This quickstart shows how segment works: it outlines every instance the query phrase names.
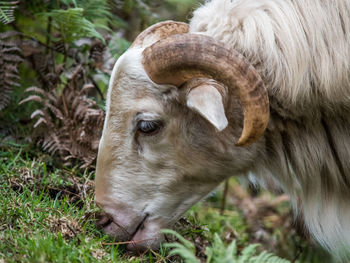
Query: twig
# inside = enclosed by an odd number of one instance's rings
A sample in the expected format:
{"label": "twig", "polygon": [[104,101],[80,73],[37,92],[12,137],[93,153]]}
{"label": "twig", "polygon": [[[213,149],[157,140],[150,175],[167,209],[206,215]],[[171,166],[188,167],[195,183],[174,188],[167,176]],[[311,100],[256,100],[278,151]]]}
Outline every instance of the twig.
{"label": "twig", "polygon": [[296,262],[303,251],[303,249],[299,244],[297,254],[295,256],[291,262],[291,263],[295,263]]}
{"label": "twig", "polygon": [[45,53],[47,54],[49,49],[48,50],[48,46],[50,46],[51,39],[50,38],[51,32],[52,18],[50,17],[48,17],[48,19],[47,30],[46,28],[48,35],[47,33],[46,42],[46,49]]}
{"label": "twig", "polygon": [[93,84],[95,89],[98,93],[102,100],[104,100],[104,96],[102,92],[99,88],[97,84],[93,79],[94,78],[89,77],[91,78],[89,78],[90,80]]}
{"label": "twig", "polygon": [[220,214],[223,215],[225,210],[226,204],[227,195],[228,191],[228,178],[225,182],[224,186],[224,190],[221,204]]}
{"label": "twig", "polygon": [[151,239],[138,240],[132,241],[134,240],[130,241],[114,242],[103,242],[100,244],[105,245],[119,245],[134,244],[146,241],[153,240],[155,239],[153,238],[149,238]]}
{"label": "twig", "polygon": [[79,198],[80,199],[81,199],[83,198],[79,195],[70,191],[63,189],[61,189],[53,187],[48,187],[48,189],[54,190],[67,193],[75,196]]}
{"label": "twig", "polygon": [[75,238],[77,235],[77,234],[71,226],[67,223],[66,224],[66,225],[73,234]]}

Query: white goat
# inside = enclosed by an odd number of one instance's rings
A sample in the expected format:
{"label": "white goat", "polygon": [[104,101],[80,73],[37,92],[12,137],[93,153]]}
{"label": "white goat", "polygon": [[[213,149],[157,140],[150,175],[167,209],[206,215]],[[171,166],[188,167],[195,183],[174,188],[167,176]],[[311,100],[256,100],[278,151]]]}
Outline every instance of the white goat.
{"label": "white goat", "polygon": [[146,30],[138,36],[131,48],[119,59],[114,68],[108,93],[106,120],[98,154],[96,185],[96,201],[112,219],[105,227],[106,232],[116,235],[121,239],[144,240],[129,248],[157,247],[160,239],[159,230],[172,224],[189,208],[229,176],[253,173],[260,182],[272,181],[290,195],[296,213],[302,213],[309,231],[322,245],[341,257],[348,258],[350,253],[350,27],[350,1],[336,0],[212,0],[196,10],[188,28],[186,24],[173,22],[160,23]]}

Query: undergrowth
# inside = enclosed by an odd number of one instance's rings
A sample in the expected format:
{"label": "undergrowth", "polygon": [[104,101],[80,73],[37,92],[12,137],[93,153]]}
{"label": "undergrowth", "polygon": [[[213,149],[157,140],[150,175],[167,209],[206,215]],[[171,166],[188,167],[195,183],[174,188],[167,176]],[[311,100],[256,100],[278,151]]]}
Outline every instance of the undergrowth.
{"label": "undergrowth", "polygon": [[[247,214],[235,204],[235,198],[241,198],[229,191],[226,210],[221,214],[220,210],[222,190],[210,196],[207,201],[196,205],[174,226],[177,232],[167,231],[168,242],[158,251],[149,251],[141,255],[134,255],[125,250],[124,245],[118,243],[95,227],[99,212],[93,200],[93,173],[75,168],[56,167],[51,156],[38,153],[28,145],[2,141],[0,145],[0,261],[9,262],[209,262],[245,262],[249,263],[292,262],[331,262],[326,253],[315,249],[294,232],[286,222],[281,225],[277,222],[289,211],[284,200],[277,205],[272,203],[276,198],[263,202],[262,199],[273,198],[264,194],[250,200],[261,217],[262,221],[249,222]],[[239,184],[233,179],[230,183],[230,189],[237,191]],[[263,232],[270,238],[260,239],[257,235]],[[260,224],[259,230],[252,224]],[[268,209],[267,202],[271,205]],[[264,210],[270,210],[270,214]]]}
{"label": "undergrowth", "polygon": [[[251,244],[246,247],[238,254],[236,241],[232,241],[227,247],[216,232],[215,232],[212,245],[207,247],[205,251],[206,259],[206,263],[213,263],[217,262],[224,263],[260,263],[264,262],[273,263],[290,263],[290,261],[282,259],[272,254],[265,251],[257,255],[256,256],[256,252],[257,244]],[[163,233],[168,234],[174,235],[181,243],[176,242],[172,243],[167,243],[163,245],[168,248],[172,248],[169,254],[172,255],[179,255],[183,258],[186,263],[199,263],[200,261],[195,254],[195,246],[190,242],[176,232],[172,230],[163,230]]]}

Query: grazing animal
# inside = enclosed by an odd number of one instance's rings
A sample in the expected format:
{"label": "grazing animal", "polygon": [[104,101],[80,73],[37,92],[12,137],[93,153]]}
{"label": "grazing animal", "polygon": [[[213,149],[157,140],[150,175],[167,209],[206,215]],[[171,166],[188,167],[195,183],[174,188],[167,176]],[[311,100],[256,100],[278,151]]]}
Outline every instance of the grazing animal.
{"label": "grazing animal", "polygon": [[156,248],[161,240],[160,230],[176,222],[186,210],[209,193],[221,182],[230,176],[254,174],[255,180],[266,185],[273,184],[289,194],[296,214],[302,214],[309,232],[321,245],[343,258],[349,258],[350,251],[350,1],[338,0],[212,0],[195,10],[190,24],[169,21],[156,24],[142,32],[127,51],[119,59],[114,67],[108,92],[106,117],[97,160],[96,189],[96,201],[109,216],[104,225],[105,231],[116,236],[120,240],[133,240],[130,249]]}

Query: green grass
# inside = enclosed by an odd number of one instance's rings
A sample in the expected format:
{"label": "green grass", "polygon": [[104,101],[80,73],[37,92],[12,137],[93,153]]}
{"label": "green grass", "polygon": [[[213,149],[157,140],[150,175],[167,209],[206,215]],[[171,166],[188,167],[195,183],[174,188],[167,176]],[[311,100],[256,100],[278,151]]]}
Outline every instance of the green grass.
{"label": "green grass", "polygon": [[[27,145],[4,142],[0,144],[0,262],[61,262],[181,262],[186,258],[181,254],[182,258],[169,252],[171,246],[167,245],[158,252],[151,251],[141,256],[135,256],[126,251],[124,245],[116,245],[113,239],[102,233],[95,225],[97,215],[99,211],[93,200],[93,173],[72,168],[56,168],[51,157],[33,150]],[[252,197],[235,180],[231,180],[227,200],[226,210],[221,215],[220,210],[222,195],[222,190],[213,195],[205,202],[195,205],[175,227],[178,233],[191,242],[192,256],[203,261],[211,254],[211,262],[215,262],[215,255],[223,257],[235,247],[237,256],[250,250],[255,256],[265,250],[295,262],[331,262],[326,253],[319,249],[312,248],[310,244],[297,235],[291,226],[292,222],[287,201],[276,202],[276,197],[264,192],[257,197]],[[252,206],[256,211],[245,211],[245,206]],[[252,249],[252,243],[260,243],[260,247]],[[175,240],[173,236],[169,236],[170,243]],[[245,262],[261,262],[259,261],[241,261]],[[223,247],[220,252],[217,247]]]}
{"label": "green grass", "polygon": [[[96,262],[97,258],[101,262],[123,261],[121,254],[122,250],[116,246],[106,246],[102,244],[114,241],[96,229],[94,222],[97,209],[93,201],[93,196],[90,188],[84,199],[74,189],[74,184],[84,184],[92,182],[87,176],[78,177],[73,170],[55,170],[48,172],[45,162],[39,159],[31,159],[23,153],[20,148],[1,153],[0,174],[0,255],[7,262]],[[81,178],[80,182],[74,181],[72,179]]]}

